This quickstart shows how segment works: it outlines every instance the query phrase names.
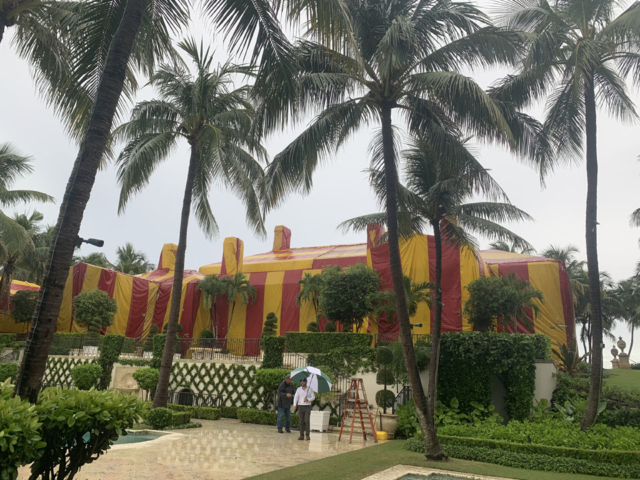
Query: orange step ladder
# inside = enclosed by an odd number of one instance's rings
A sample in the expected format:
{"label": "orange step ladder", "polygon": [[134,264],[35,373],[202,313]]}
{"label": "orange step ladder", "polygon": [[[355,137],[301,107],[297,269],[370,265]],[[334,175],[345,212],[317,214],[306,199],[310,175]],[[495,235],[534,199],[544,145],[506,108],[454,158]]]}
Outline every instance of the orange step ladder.
{"label": "orange step ladder", "polygon": [[350,426],[346,426],[350,431],[349,443],[352,442],[355,424],[357,420],[360,425],[360,429],[355,432],[361,433],[365,442],[367,439],[367,432],[364,419],[363,412],[366,414],[371,432],[375,443],[377,443],[377,434],[374,426],[374,422],[369,407],[362,379],[352,377],[350,387],[347,393],[346,406],[343,416],[338,440],[341,441],[344,428],[348,420],[351,420]]}

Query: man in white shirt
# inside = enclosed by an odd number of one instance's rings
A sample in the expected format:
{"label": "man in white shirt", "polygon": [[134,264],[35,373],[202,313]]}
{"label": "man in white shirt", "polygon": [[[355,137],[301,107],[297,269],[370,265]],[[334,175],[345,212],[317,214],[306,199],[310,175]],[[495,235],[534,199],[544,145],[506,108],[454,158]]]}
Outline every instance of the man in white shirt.
{"label": "man in white shirt", "polygon": [[299,417],[300,435],[298,440],[305,440],[304,434],[306,433],[306,440],[310,440],[310,420],[311,406],[315,396],[312,390],[307,385],[307,380],[303,378],[300,382],[301,386],[297,389],[294,398],[293,407],[294,413],[296,408],[298,409]]}

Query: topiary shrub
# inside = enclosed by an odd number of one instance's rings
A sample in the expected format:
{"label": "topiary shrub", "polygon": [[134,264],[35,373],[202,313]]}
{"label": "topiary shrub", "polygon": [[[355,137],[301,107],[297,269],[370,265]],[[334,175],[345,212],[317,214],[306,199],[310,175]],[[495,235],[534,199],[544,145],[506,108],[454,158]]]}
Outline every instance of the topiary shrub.
{"label": "topiary shrub", "polygon": [[0,478],[10,480],[16,479],[18,474],[17,468],[35,461],[40,456],[45,445],[41,440],[39,429],[38,417],[34,406],[27,401],[23,401],[18,397],[11,398],[13,388],[8,379],[0,384]]}
{"label": "topiary shrub", "polygon": [[261,336],[262,338],[276,336],[278,332],[277,331],[278,317],[272,312],[267,314],[263,329],[262,335]]}
{"label": "topiary shrub", "polygon": [[261,368],[271,369],[275,368],[278,369],[282,367],[283,363],[283,358],[285,347],[285,337],[275,336],[268,336],[261,340],[264,351],[263,362]]}
{"label": "topiary shrub", "polygon": [[327,322],[324,327],[324,331],[328,333],[334,333],[337,331],[337,327],[335,323],[336,322],[329,321],[331,322]]}
{"label": "topiary shrub", "polygon": [[132,376],[137,383],[140,388],[145,391],[150,392],[155,390],[157,386],[159,378],[159,370],[155,368],[143,368],[134,372]]}
{"label": "topiary shrub", "polygon": [[109,387],[111,380],[111,376],[113,368],[113,364],[117,361],[122,351],[125,339],[125,335],[107,334],[103,338],[99,356],[96,361],[98,365],[102,368],[102,373],[98,387],[99,390],[105,390]]}
{"label": "topiary shrub", "polygon": [[390,390],[380,390],[376,392],[375,399],[378,406],[383,409],[385,413],[387,408],[391,409],[394,405],[396,395]]}
{"label": "topiary shrub", "polygon": [[0,364],[0,384],[8,380],[11,381],[16,379],[18,372],[19,368],[17,364],[8,363],[6,364]]}
{"label": "topiary shrub", "polygon": [[131,428],[139,419],[144,409],[143,402],[131,395],[126,395],[113,390],[106,391],[67,389],[60,387],[44,389],[40,394],[36,409],[41,426],[42,441],[46,442],[46,446],[41,457],[34,461],[31,468],[32,478],[65,479],[73,478],[84,464],[94,461],[107,451],[120,435],[126,435],[126,429]]}
{"label": "topiary shrub", "polygon": [[83,365],[78,365],[72,368],[70,372],[71,377],[76,388],[83,390],[89,390],[97,385],[102,375],[102,368],[96,364],[81,364]]}
{"label": "topiary shrub", "polygon": [[264,409],[274,408],[275,410],[277,390],[279,386],[285,378],[286,375],[290,373],[291,370],[279,368],[268,369],[262,368],[257,371],[254,378],[257,386],[263,388],[264,396]]}
{"label": "topiary shrub", "polygon": [[157,334],[153,336],[153,354],[151,364],[151,368],[160,368],[166,339],[166,334]]}
{"label": "topiary shrub", "polygon": [[393,351],[387,347],[379,347],[376,351],[376,365],[378,369],[376,380],[377,385],[383,385],[383,390],[378,391],[375,396],[377,405],[382,408],[384,414],[387,414],[387,408],[393,408],[395,397],[394,393],[387,390],[387,386],[394,384],[396,380],[391,367],[393,363],[394,359]]}
{"label": "topiary shrub", "polygon": [[74,317],[80,325],[87,327],[91,334],[98,335],[103,328],[111,326],[118,307],[117,302],[109,297],[107,293],[98,289],[82,292],[73,298]]}
{"label": "topiary shrub", "polygon": [[173,411],[168,408],[156,408],[149,411],[146,415],[146,422],[150,425],[157,430],[161,430],[172,425],[173,419]]}
{"label": "topiary shrub", "polygon": [[213,339],[214,337],[214,332],[208,329],[203,329],[200,334],[200,338],[203,339]]}
{"label": "topiary shrub", "polygon": [[11,307],[12,305],[11,315],[16,323],[26,323],[31,321],[33,314],[39,295],[39,290],[19,290],[11,298]]}
{"label": "topiary shrub", "polygon": [[307,325],[306,330],[307,332],[311,332],[315,333],[319,332],[319,326],[317,322],[311,322]]}

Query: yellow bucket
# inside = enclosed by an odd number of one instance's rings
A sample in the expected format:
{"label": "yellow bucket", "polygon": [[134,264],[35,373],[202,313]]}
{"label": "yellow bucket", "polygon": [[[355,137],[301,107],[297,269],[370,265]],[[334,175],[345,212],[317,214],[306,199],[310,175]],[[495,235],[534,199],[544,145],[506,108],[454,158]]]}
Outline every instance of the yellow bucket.
{"label": "yellow bucket", "polygon": [[387,432],[383,431],[378,431],[376,432],[377,438],[377,440],[388,440],[388,436]]}

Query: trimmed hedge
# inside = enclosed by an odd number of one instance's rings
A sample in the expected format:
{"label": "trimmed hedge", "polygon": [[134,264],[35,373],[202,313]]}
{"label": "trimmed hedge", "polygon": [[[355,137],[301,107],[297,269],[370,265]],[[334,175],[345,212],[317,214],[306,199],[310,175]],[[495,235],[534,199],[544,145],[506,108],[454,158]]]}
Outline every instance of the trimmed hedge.
{"label": "trimmed hedge", "polygon": [[153,354],[150,367],[154,368],[160,368],[163,354],[166,337],[166,334],[157,334],[153,336]]}
{"label": "trimmed hedge", "polygon": [[289,351],[301,353],[327,353],[337,348],[358,348],[371,347],[373,340],[373,335],[364,333],[353,333],[347,332],[337,333],[297,332],[288,332],[284,335],[286,339],[285,343],[286,347]]}
{"label": "trimmed hedge", "polygon": [[220,408],[222,417],[225,418],[237,419],[237,411],[239,407],[229,406],[221,406]]}
{"label": "trimmed hedge", "polygon": [[264,354],[262,368],[270,369],[271,368],[282,368],[283,362],[283,356],[285,348],[285,337],[277,336],[268,336],[260,340],[264,349]]}
{"label": "trimmed hedge", "polygon": [[168,404],[168,408],[176,412],[182,412],[189,413],[192,418],[196,419],[209,420],[218,420],[222,417],[222,412],[220,408],[206,407],[193,406],[189,406],[173,404]]}
{"label": "trimmed hedge", "polygon": [[575,459],[598,463],[612,463],[622,465],[633,465],[640,466],[640,451],[598,450],[591,450],[535,444],[528,444],[514,443],[503,441],[487,439],[438,435],[438,437],[443,445],[453,445],[461,447],[484,448],[507,451],[514,453],[532,454]]}
{"label": "trimmed hedge", "polygon": [[[71,349],[82,348],[82,338],[87,336],[87,334],[79,333],[54,333],[52,343],[49,351],[49,355],[61,355],[66,356],[70,354]],[[103,336],[97,336],[92,339],[91,343],[100,346]]]}
{"label": "trimmed hedge", "polygon": [[157,408],[149,411],[146,415],[146,420],[154,429],[161,430],[170,427],[180,426],[190,422],[191,416],[189,412],[177,412],[173,411],[169,408]]}
{"label": "trimmed hedge", "polygon": [[619,465],[608,463],[600,463],[570,458],[553,457],[545,455],[505,451],[488,448],[450,445],[444,445],[444,451],[447,456],[459,459],[489,463],[516,468],[541,471],[615,477],[622,478],[640,478],[640,465]]}
{"label": "trimmed hedge", "polygon": [[120,359],[116,362],[123,366],[149,367],[150,367],[152,362],[151,360],[139,359]]}
{"label": "trimmed hedge", "polygon": [[[248,423],[255,424],[276,426],[277,422],[277,413],[255,409],[241,408],[237,408],[237,418],[243,423]],[[296,414],[291,414],[291,424],[294,428],[299,426],[299,416]],[[332,416],[330,419],[330,425],[337,425],[339,418]]]}
{"label": "trimmed hedge", "polygon": [[97,388],[100,390],[106,390],[109,386],[111,382],[111,377],[114,363],[117,362],[122,350],[125,339],[125,335],[107,334],[103,336],[99,358],[98,356],[96,362],[102,369],[102,374]]}

